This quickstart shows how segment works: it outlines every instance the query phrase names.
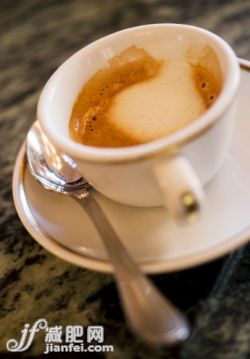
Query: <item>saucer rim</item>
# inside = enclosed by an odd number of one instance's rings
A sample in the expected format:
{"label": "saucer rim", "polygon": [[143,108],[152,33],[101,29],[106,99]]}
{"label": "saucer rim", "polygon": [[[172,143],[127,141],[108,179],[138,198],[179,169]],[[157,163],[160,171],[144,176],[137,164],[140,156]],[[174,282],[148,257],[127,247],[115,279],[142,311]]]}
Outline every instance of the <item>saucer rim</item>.
{"label": "saucer rim", "polygon": [[[109,273],[113,273],[113,269],[111,263],[107,260],[100,259],[80,254],[66,247],[57,241],[46,232],[36,221],[29,207],[23,181],[26,167],[25,152],[25,141],[19,151],[15,162],[12,181],[12,190],[15,208],[22,223],[28,232],[44,249],[63,260],[72,264],[100,272]],[[204,251],[198,252],[194,254],[189,254],[176,258],[162,259],[151,261],[143,261],[139,263],[140,268],[146,273],[152,274],[172,272],[189,268],[209,262],[231,252],[246,243],[250,237],[250,224],[246,229],[216,245]],[[243,59],[238,59],[242,71],[250,72],[250,61]]]}

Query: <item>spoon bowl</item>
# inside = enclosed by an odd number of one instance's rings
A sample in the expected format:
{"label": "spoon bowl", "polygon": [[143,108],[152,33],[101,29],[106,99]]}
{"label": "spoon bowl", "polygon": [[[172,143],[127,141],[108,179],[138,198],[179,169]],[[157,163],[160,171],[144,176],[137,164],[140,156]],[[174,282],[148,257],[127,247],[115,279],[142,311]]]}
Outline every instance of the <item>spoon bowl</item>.
{"label": "spoon bowl", "polygon": [[28,133],[26,141],[26,153],[30,172],[46,189],[62,193],[68,195],[72,192],[79,190],[89,189],[91,188],[88,183],[81,175],[78,171],[75,162],[68,156],[55,149],[55,148],[42,131],[38,122],[35,122]]}

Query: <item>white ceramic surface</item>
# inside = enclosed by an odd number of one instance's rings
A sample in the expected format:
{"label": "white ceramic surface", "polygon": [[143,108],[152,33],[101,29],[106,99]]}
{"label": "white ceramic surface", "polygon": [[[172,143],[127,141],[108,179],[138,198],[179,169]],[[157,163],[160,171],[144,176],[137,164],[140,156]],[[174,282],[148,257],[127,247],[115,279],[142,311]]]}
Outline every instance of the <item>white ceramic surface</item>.
{"label": "white ceramic surface", "polygon": [[[249,68],[241,72],[241,80],[236,125],[228,154],[222,166],[217,174],[206,187],[208,200],[207,207],[202,220],[190,226],[178,226],[168,216],[164,208],[137,208],[119,204],[112,201],[99,194],[95,195],[102,206],[111,222],[131,254],[144,271],[154,273],[172,271],[182,269],[208,261],[227,253],[246,242],[250,237],[250,130],[249,111],[250,63],[244,60],[244,65]],[[29,233],[46,249],[61,258],[77,265],[100,271],[111,272],[112,268],[108,260],[101,241],[94,227],[82,209],[73,201],[66,197],[48,192],[33,180],[26,169],[24,176],[24,186],[22,182],[22,167],[24,152],[23,147],[19,153],[15,167],[13,179],[13,190],[15,205],[20,218]]]}
{"label": "white ceramic surface", "polygon": [[[182,198],[184,193],[192,193],[193,197],[200,203],[203,196],[201,184],[206,184],[213,176],[220,166],[225,156],[231,136],[234,113],[234,100],[239,81],[239,67],[234,52],[226,42],[211,32],[194,26],[175,24],[154,24],[131,28],[109,35],[94,42],[79,51],[62,64],[49,80],[43,90],[38,103],[37,117],[46,134],[55,146],[74,158],[82,174],[99,192],[120,203],[138,206],[149,206],[166,205],[175,218],[183,218],[187,212],[182,203]],[[169,57],[176,48],[185,49],[184,54],[191,45],[200,44],[211,47],[219,61],[222,72],[223,84],[222,91],[212,106],[196,120],[172,135],[145,144],[123,148],[98,148],[84,145],[77,143],[70,138],[68,129],[69,119],[73,104],[82,86],[97,70],[106,65],[108,60],[131,45],[141,46],[150,53],[154,50],[153,55],[161,48],[168,51]],[[176,169],[176,160],[168,152],[178,146],[177,154],[182,158]],[[165,168],[159,172],[154,170],[159,164]],[[145,158],[141,162],[136,159]]]}

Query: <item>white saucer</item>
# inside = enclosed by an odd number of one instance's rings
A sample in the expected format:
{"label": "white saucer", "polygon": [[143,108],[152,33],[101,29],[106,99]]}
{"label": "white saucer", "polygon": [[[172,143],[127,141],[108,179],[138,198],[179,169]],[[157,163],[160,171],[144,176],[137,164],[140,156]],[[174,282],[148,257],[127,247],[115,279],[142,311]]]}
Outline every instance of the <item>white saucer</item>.
{"label": "white saucer", "polygon": [[[234,134],[228,155],[222,167],[216,176],[206,187],[207,199],[207,206],[202,220],[189,226],[178,227],[169,219],[166,211],[162,208],[135,208],[118,204],[96,193],[97,198],[117,232],[131,254],[145,272],[156,273],[182,269],[209,261],[229,252],[246,242],[250,237],[250,121],[249,116],[250,62],[240,60],[242,67],[242,76],[240,88],[238,110]],[[67,261],[80,266],[103,272],[112,272],[112,268],[100,239],[93,225],[83,210],[72,199],[45,191],[31,176],[26,168],[24,157],[24,145],[18,155],[15,166],[13,178],[13,190],[15,206],[22,222],[33,238],[46,249],[55,255]]]}

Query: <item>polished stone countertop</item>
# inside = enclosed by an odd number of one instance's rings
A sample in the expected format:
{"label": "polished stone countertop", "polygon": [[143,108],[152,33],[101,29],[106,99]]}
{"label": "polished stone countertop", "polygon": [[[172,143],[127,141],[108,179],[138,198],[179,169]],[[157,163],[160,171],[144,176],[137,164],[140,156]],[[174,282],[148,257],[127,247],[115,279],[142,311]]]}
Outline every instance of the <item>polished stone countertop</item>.
{"label": "polished stone countertop", "polygon": [[[238,56],[250,59],[250,2],[237,0],[186,1],[162,0],[94,0],[90,1],[76,0],[26,0],[1,0],[0,5],[0,42],[1,46],[0,65],[0,213],[0,358],[43,357],[44,341],[38,336],[29,350],[25,353],[11,354],[6,352],[7,339],[20,337],[20,331],[25,323],[32,323],[39,318],[45,318],[51,325],[103,325],[105,330],[105,343],[114,345],[115,351],[111,354],[100,353],[82,354],[82,358],[133,359],[196,359],[242,359],[250,358],[250,245],[246,246],[225,257],[205,265],[176,273],[151,276],[155,283],[188,316],[193,328],[191,337],[181,346],[170,348],[149,348],[133,336],[128,329],[123,316],[112,276],[75,267],[49,254],[32,239],[22,225],[16,213],[12,198],[11,181],[14,162],[19,148],[24,139],[28,129],[35,118],[36,106],[40,91],[51,74],[70,55],[83,46],[100,37],[123,28],[148,23],[174,22],[192,24],[206,28],[220,35],[232,45]],[[76,358],[76,354],[67,353],[64,358]],[[53,354],[53,358],[65,356]]]}

